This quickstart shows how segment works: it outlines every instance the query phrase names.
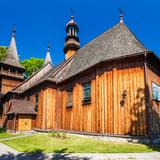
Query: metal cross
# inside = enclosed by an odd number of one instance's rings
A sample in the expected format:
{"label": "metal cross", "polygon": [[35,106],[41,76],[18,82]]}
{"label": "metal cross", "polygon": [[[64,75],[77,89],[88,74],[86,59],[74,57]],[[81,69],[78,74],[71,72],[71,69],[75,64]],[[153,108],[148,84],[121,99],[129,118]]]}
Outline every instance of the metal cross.
{"label": "metal cross", "polygon": [[75,12],[73,8],[71,8],[70,11],[72,16],[73,16]]}
{"label": "metal cross", "polygon": [[124,15],[124,10],[121,8],[119,8],[119,11],[120,15]]}
{"label": "metal cross", "polygon": [[12,31],[12,33],[15,33],[16,31],[16,26],[17,25],[13,24]]}

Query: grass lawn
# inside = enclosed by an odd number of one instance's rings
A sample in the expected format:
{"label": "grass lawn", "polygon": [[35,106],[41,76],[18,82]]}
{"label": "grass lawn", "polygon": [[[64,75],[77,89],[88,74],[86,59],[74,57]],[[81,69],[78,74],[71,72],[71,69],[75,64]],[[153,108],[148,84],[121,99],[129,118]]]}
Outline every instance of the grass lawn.
{"label": "grass lawn", "polygon": [[67,135],[67,138],[61,138],[51,137],[50,135],[46,134],[37,134],[30,137],[28,137],[17,139],[10,140],[6,141],[3,141],[3,143],[8,145],[17,150],[23,152],[46,152],[51,153],[49,152],[62,153],[116,153],[145,152],[160,151],[160,145],[154,146],[150,146],[139,144],[126,143],[110,142],[97,140],[93,139],[85,138],[78,137],[80,136]]}
{"label": "grass lawn", "polygon": [[3,129],[0,128],[0,140],[4,138],[8,138],[13,137],[20,135],[21,134],[12,134],[8,132],[7,132]]}

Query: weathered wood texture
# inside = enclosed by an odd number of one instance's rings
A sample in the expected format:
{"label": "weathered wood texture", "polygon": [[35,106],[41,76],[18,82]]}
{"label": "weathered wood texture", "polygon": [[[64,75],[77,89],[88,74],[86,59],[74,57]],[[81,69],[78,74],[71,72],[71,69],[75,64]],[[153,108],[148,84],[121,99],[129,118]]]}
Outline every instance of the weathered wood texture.
{"label": "weathered wood texture", "polygon": [[[39,96],[38,108],[38,112],[35,121],[33,118],[32,123],[34,126],[32,126],[32,128],[49,129],[55,129],[57,127],[56,124],[56,105],[57,93],[57,89],[48,87],[50,88],[43,89],[38,92]],[[35,103],[35,94],[33,94],[30,98],[31,102],[32,101],[34,105]]]}
{"label": "weathered wood texture", "polygon": [[[66,130],[71,130],[89,132],[93,132],[115,134],[145,135],[146,135],[146,120],[145,97],[144,67],[144,63],[143,59],[130,60],[128,59],[122,61],[104,64],[98,67],[85,75],[82,75],[76,79],[74,79],[65,85],[62,86],[60,95],[58,101],[62,105],[57,105],[58,111],[56,115],[58,116],[58,128]],[[82,84],[91,80],[91,104],[82,105],[83,91]],[[73,87],[73,107],[69,108],[66,108],[67,98],[67,94],[66,89]]]}
{"label": "weathered wood texture", "polygon": [[7,93],[7,92],[12,90],[14,88],[19,85],[21,81],[17,80],[10,79],[4,78],[2,78],[1,81],[1,93],[3,94]]}
{"label": "weathered wood texture", "polygon": [[[7,129],[8,129],[14,132],[15,131],[18,131],[18,119],[17,117],[14,123],[14,118],[11,120],[7,120],[7,124],[6,125]],[[16,126],[16,130],[15,129]]]}
{"label": "weathered wood texture", "polygon": [[156,69],[156,67],[148,63],[147,66],[147,85],[146,87],[148,91],[149,107],[150,105],[149,111],[148,122],[149,122],[148,126],[150,130],[151,133],[149,133],[153,136],[154,135],[160,135],[160,102],[159,102],[155,100],[153,100],[153,95],[152,82],[156,83],[156,84],[160,85],[160,71]]}

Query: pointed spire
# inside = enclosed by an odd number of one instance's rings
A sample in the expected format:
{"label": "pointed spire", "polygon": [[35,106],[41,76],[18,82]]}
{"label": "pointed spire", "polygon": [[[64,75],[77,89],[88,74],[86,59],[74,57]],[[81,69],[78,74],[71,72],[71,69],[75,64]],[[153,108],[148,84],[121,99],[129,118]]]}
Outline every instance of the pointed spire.
{"label": "pointed spire", "polygon": [[7,56],[5,61],[3,62],[8,64],[11,65],[18,67],[21,67],[22,68],[21,64],[20,64],[17,50],[15,38],[15,35],[16,29],[14,25],[12,29],[12,34],[11,41],[9,47],[7,51]]}
{"label": "pointed spire", "polygon": [[44,65],[45,65],[50,62],[52,63],[50,52],[51,45],[49,41],[48,44],[46,56],[44,63]]}

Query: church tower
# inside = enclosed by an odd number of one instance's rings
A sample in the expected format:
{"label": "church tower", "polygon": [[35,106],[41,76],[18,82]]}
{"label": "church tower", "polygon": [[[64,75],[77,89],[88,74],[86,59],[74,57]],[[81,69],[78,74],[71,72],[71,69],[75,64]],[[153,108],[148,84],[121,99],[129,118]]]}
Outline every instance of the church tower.
{"label": "church tower", "polygon": [[72,15],[71,18],[69,22],[67,23],[66,27],[66,31],[67,35],[65,39],[64,49],[65,59],[66,60],[70,58],[70,57],[76,53],[76,52],[80,47],[80,45],[78,35],[79,29],[77,24],[74,20],[74,18]]}

